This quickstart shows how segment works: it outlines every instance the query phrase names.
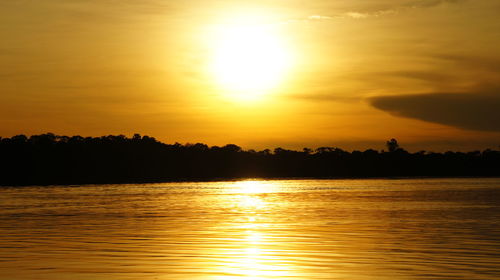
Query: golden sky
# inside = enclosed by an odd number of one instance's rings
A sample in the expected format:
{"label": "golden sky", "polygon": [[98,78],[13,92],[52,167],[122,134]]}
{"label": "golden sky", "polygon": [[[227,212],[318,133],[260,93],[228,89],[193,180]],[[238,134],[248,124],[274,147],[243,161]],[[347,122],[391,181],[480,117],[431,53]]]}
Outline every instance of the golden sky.
{"label": "golden sky", "polygon": [[0,137],[51,132],[58,134],[92,136],[139,133],[153,136],[166,143],[202,142],[211,145],[237,144],[245,148],[291,148],[335,146],[347,149],[382,148],[388,138],[397,138],[403,147],[412,150],[461,150],[499,148],[500,141],[500,2],[496,0],[369,0],[336,1],[332,0],[217,1],[213,0],[170,1],[166,0],[66,0],[22,1],[0,1]]}

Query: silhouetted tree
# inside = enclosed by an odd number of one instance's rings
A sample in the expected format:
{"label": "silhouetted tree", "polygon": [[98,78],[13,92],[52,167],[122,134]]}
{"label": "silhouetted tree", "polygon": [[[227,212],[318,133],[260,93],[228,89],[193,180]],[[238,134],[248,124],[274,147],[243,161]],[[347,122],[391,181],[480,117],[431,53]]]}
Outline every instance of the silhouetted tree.
{"label": "silhouetted tree", "polygon": [[242,151],[241,147],[238,146],[234,144],[229,144],[222,147],[222,150],[229,152],[233,152],[233,153]]}
{"label": "silhouetted tree", "polygon": [[133,140],[138,141],[142,139],[140,134],[136,133],[135,133],[132,138]]}
{"label": "silhouetted tree", "polygon": [[111,135],[99,137],[63,136],[48,133],[34,136],[17,135],[10,138],[0,138],[0,185],[25,185],[153,182],[180,180],[205,180],[256,177],[310,177],[323,178],[356,177],[417,176],[500,176],[500,152],[490,149],[465,153],[448,151],[444,153],[422,152],[410,153],[400,148],[395,138],[386,142],[390,153],[380,152],[372,149],[348,152],[335,147],[321,147],[314,150],[305,147],[301,152],[277,147],[273,152],[269,149],[257,152],[253,150],[246,151],[234,144],[229,144],[222,147],[214,146],[210,147],[203,143],[189,144],[164,144],[152,137],[135,134],[130,139],[123,135]]}
{"label": "silhouetted tree", "polygon": [[392,138],[394,139],[392,139],[386,142],[386,145],[390,153],[391,152],[395,152],[397,149],[398,151],[399,145],[396,139]]}

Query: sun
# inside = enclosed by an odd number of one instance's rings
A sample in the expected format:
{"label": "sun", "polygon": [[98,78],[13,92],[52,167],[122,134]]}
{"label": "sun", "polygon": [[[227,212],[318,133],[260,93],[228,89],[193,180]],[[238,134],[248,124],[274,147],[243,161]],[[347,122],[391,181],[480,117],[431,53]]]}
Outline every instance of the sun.
{"label": "sun", "polygon": [[221,90],[227,94],[240,100],[247,100],[256,99],[270,92],[278,86],[282,82],[291,63],[290,55],[282,39],[272,25],[264,24],[240,23],[238,24],[227,24],[222,26],[215,37],[215,42],[211,65],[211,71],[217,84]]}

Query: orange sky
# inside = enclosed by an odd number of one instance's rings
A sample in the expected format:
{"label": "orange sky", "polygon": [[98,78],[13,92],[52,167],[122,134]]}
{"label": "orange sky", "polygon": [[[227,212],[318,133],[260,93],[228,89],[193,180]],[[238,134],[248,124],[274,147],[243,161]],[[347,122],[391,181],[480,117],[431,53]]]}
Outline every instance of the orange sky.
{"label": "orange sky", "polygon": [[336,146],[347,149],[383,148],[386,139],[397,138],[403,147],[413,150],[461,150],[498,148],[500,144],[500,23],[498,17],[500,2],[493,0],[462,1],[416,0],[330,1],[325,0],[226,1],[204,0],[168,1],[164,0],[124,1],[102,0],[46,0],[42,1],[5,1],[0,7],[0,137],[51,132],[58,134],[92,136],[139,133],[149,135],[167,143],[203,142],[213,146],[234,143],[246,148],[270,148],[278,146],[299,149],[303,147]]}

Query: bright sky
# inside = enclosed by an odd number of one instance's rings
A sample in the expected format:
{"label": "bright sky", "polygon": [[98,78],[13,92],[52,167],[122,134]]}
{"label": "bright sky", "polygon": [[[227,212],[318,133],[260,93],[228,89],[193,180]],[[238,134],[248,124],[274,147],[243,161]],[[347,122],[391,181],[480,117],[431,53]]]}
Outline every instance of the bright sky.
{"label": "bright sky", "polygon": [[147,134],[167,143],[203,142],[212,145],[236,144],[246,148],[261,149],[279,147],[298,149],[305,147],[334,146],[346,149],[384,148],[386,139],[397,138],[403,147],[412,150],[462,150],[498,148],[500,144],[500,3],[496,0],[373,0],[369,1],[293,0],[255,1],[173,0],[45,0],[41,1],[1,1],[0,9],[0,137],[51,132],[64,135],[98,136],[112,134]]}

